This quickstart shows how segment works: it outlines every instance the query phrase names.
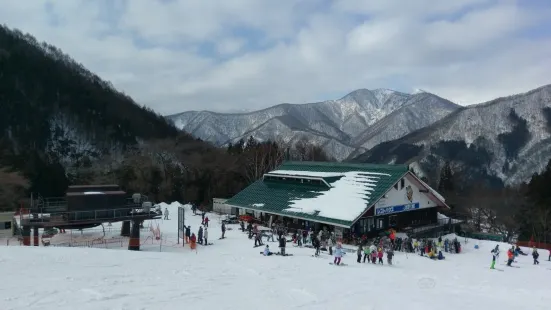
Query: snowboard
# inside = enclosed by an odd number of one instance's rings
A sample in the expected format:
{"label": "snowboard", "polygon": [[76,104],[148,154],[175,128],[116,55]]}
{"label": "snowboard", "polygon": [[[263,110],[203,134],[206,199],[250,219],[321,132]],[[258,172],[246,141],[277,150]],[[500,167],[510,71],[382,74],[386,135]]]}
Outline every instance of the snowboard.
{"label": "snowboard", "polygon": [[293,254],[287,254],[283,255],[279,252],[278,252],[276,253],[275,254],[275,255],[282,256],[293,256]]}
{"label": "snowboard", "polygon": [[338,265],[336,265],[332,262],[328,263],[331,265],[340,266],[347,266],[347,264],[341,263]]}
{"label": "snowboard", "polygon": [[259,245],[256,245],[252,247],[255,248],[265,245],[263,244]]}
{"label": "snowboard", "polygon": [[225,237],[221,238],[223,237],[217,239],[220,240],[225,239]]}
{"label": "snowboard", "polygon": [[503,271],[504,271],[504,269],[494,268],[495,269],[490,268],[490,270]]}

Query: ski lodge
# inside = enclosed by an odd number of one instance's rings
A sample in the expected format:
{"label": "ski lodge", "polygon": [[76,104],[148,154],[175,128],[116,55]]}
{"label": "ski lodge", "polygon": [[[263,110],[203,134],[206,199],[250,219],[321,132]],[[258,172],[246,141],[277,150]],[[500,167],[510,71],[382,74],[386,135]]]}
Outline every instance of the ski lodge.
{"label": "ski lodge", "polygon": [[317,230],[325,226],[330,230],[334,230],[337,236],[362,235],[372,236],[390,228],[403,229],[418,227],[438,223],[438,209],[449,209],[444,198],[409,170],[408,166],[325,162],[285,162],[276,170],[267,173],[260,179],[229,199],[215,199],[213,208],[217,211],[237,215],[249,214],[266,222],[280,221],[291,228],[308,229],[312,227]]}

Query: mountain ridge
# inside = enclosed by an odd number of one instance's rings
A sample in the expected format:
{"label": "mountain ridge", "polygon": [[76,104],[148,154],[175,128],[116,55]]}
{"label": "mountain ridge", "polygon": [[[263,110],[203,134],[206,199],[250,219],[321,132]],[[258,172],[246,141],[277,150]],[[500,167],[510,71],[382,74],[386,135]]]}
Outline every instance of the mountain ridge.
{"label": "mountain ridge", "polygon": [[[435,115],[444,115],[460,107],[450,101],[429,93],[408,94],[383,88],[372,90],[362,88],[349,93],[339,99],[297,104],[283,103],[259,110],[245,113],[226,113],[207,111],[187,111],[167,116],[177,127],[186,131],[197,137],[220,146],[236,142],[241,139],[246,140],[248,134],[258,139],[281,140],[285,143],[291,143],[300,139],[307,139],[325,148],[326,152],[339,160],[344,159],[363,146],[352,143],[365,129],[396,111],[417,103],[417,98],[425,96],[431,96],[441,103],[439,110]],[[419,118],[412,121],[412,128],[415,129],[426,126],[434,117],[423,119]],[[391,136],[386,138],[396,138],[400,136]],[[292,124],[287,123],[292,120]]]}

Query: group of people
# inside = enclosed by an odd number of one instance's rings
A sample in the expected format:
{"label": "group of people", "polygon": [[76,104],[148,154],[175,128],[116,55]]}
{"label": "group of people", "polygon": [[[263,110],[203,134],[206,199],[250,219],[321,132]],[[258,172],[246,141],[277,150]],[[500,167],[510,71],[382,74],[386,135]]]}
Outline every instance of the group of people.
{"label": "group of people", "polygon": [[[507,267],[511,267],[513,262],[515,262],[515,258],[520,255],[527,256],[528,254],[523,252],[521,248],[517,245],[512,245],[507,251]],[[492,256],[492,261],[490,269],[495,269],[495,263],[499,256],[500,252],[499,245],[495,245],[497,246],[491,250]],[[532,256],[534,265],[539,265],[539,253],[535,245],[532,249]],[[549,255],[549,261],[551,261],[551,250],[549,250],[550,254]]]}

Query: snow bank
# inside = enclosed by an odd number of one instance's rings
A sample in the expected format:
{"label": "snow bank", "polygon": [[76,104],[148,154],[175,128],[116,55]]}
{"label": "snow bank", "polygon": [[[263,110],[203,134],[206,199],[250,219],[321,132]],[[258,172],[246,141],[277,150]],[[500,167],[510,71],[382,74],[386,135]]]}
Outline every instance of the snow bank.
{"label": "snow bank", "polygon": [[180,203],[176,201],[172,202],[173,203],[168,204],[164,202],[159,203],[154,206],[158,206],[164,209],[165,208],[170,208],[168,209],[180,207],[185,206]]}

